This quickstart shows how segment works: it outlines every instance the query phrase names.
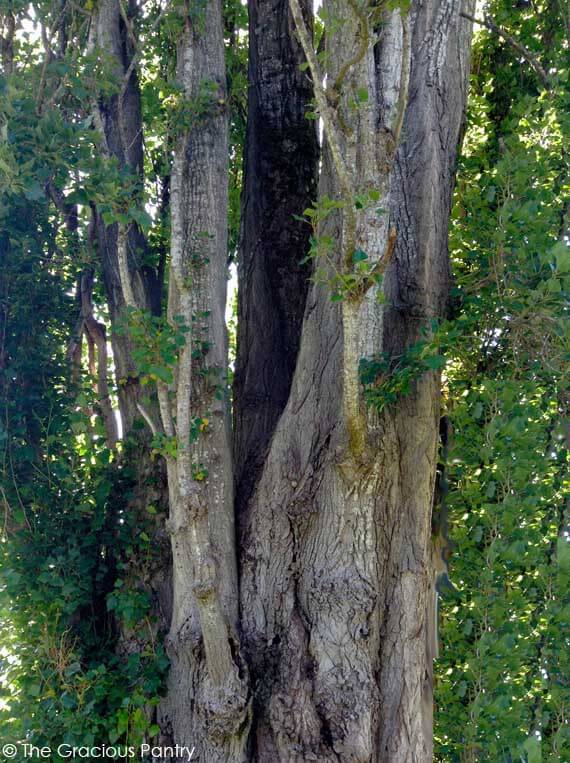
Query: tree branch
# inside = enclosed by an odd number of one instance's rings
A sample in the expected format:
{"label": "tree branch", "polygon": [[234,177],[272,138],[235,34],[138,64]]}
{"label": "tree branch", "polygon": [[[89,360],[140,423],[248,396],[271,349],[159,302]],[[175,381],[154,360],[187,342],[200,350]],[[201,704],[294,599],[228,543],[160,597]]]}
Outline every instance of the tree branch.
{"label": "tree branch", "polygon": [[117,238],[117,253],[118,257],[119,273],[122,291],[125,302],[128,307],[136,308],[137,306],[130,278],[128,263],[128,253],[127,249],[128,245],[127,227],[121,223],[118,223]]}
{"label": "tree branch", "polygon": [[[129,24],[129,30],[132,37],[132,41],[134,48],[133,56],[125,73],[119,100],[120,108],[122,108],[122,102],[128,86],[128,83],[136,65],[140,59],[142,51],[138,45],[132,29]],[[167,2],[153,22],[148,32],[149,35],[155,31],[164,17],[170,6],[169,2]],[[125,13],[121,3],[121,14]]]}
{"label": "tree branch", "polygon": [[334,92],[340,95],[342,85],[346,76],[351,68],[361,62],[365,55],[368,49],[370,41],[368,20],[365,13],[362,12],[355,0],[346,0],[357,19],[360,27],[360,45],[355,55],[342,66],[332,88]]}
{"label": "tree branch", "polygon": [[461,12],[460,15],[474,23],[485,27],[502,38],[527,61],[534,70],[541,82],[544,88],[548,91],[552,89],[549,76],[540,63],[537,57],[505,30],[497,25],[489,16],[485,16],[483,19],[479,19],[465,12]]}
{"label": "tree branch", "polygon": [[394,153],[398,146],[401,134],[407,104],[410,74],[411,55],[410,46],[409,15],[402,15],[401,11],[402,31],[402,64],[396,116],[392,132],[394,141]]}
{"label": "tree branch", "polygon": [[[107,376],[108,359],[107,354],[106,334],[104,325],[97,321],[93,315],[92,293],[93,281],[93,273],[85,272],[81,278],[81,300],[84,329],[90,342],[90,356],[93,347],[97,349],[97,367],[89,370],[96,378],[96,386],[100,411],[105,428],[108,447],[112,450],[116,447],[119,438],[117,424],[111,402]],[[94,358],[89,360],[94,363]]]}
{"label": "tree branch", "polygon": [[0,33],[0,58],[5,74],[11,74],[13,71],[14,49],[14,41],[16,25],[16,20],[13,12],[9,11],[4,20],[2,27],[2,32],[5,24],[6,31],[5,35]]}
{"label": "tree branch", "polygon": [[351,203],[354,193],[354,189],[349,170],[343,158],[339,136],[334,120],[334,116],[328,102],[327,94],[323,85],[323,77],[298,0],[289,0],[289,4],[299,38],[312,76],[315,98],[332,155],[334,165],[345,199]]}
{"label": "tree branch", "polygon": [[138,410],[141,414],[145,421],[149,427],[154,437],[159,433],[159,429],[152,418],[150,414],[140,402],[136,402],[136,406]]}

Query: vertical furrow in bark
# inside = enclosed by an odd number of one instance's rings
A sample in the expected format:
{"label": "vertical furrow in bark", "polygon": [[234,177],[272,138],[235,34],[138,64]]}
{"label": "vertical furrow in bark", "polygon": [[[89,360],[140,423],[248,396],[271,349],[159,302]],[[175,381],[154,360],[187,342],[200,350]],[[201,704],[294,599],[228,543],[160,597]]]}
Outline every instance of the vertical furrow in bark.
{"label": "vertical furrow in bark", "polygon": [[[238,514],[247,501],[259,474],[268,443],[287,400],[297,357],[310,271],[308,264],[300,264],[308,249],[310,227],[296,218],[315,200],[318,151],[315,123],[304,118],[313,96],[309,76],[299,69],[305,58],[294,34],[287,0],[249,0],[249,75],[248,120],[245,156],[245,182],[242,206],[242,230],[239,250],[238,337],[234,394],[236,499]],[[303,0],[306,17],[311,17],[311,2]]]}
{"label": "vertical furrow in bark", "polygon": [[[460,24],[458,3],[453,0],[413,3],[410,14],[398,9],[384,13],[375,50],[372,35],[363,55],[356,56],[365,34],[367,3],[331,1],[324,3],[331,23],[327,32],[327,77],[339,90],[328,93],[337,133],[327,136],[319,194],[344,202],[338,213],[329,217],[319,232],[335,240],[334,267],[350,275],[354,251],[363,252],[377,273],[386,268],[385,309],[378,303],[378,283],[364,281],[361,287],[346,291],[340,308],[331,301],[328,285],[313,284],[308,297],[299,355],[289,400],[275,431],[260,480],[246,509],[241,582],[242,626],[255,682],[258,706],[254,760],[425,761],[432,757],[431,725],[425,713],[427,664],[425,630],[430,572],[430,521],[439,414],[439,381],[433,373],[420,378],[410,393],[381,414],[366,408],[358,375],[358,359],[386,351],[398,356],[443,309],[449,285],[446,237],[457,138],[465,101],[468,38]],[[377,203],[352,212],[355,196],[372,190],[379,196]],[[352,187],[348,198],[339,155]]]}

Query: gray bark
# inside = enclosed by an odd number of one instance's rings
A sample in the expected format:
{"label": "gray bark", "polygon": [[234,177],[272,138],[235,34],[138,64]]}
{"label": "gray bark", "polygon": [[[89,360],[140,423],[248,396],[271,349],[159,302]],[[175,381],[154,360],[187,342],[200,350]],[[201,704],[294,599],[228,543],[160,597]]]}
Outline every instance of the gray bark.
{"label": "gray bark", "polygon": [[[332,304],[327,286],[312,285],[307,301],[300,350],[289,399],[276,428],[259,482],[246,510],[244,540],[240,549],[242,626],[256,700],[251,759],[258,761],[425,761],[431,759],[431,670],[426,649],[427,613],[431,608],[430,524],[439,416],[439,380],[435,372],[422,377],[409,395],[380,415],[364,407],[357,372],[358,360],[387,350],[394,357],[420,338],[420,329],[445,311],[449,285],[447,231],[456,149],[466,96],[470,25],[460,18],[458,0],[436,0],[412,6],[408,19],[397,10],[385,17],[380,40],[342,75],[345,58],[357,51],[362,33],[351,3],[327,2],[327,11],[344,23],[327,36],[328,82],[343,80],[339,101],[330,105],[330,130],[324,113],[326,145],[320,192],[338,199],[373,187],[381,193],[380,205],[390,212],[382,216],[366,209],[354,213],[348,204],[321,229],[336,240],[336,268],[345,268],[355,247],[366,252],[369,261],[385,272],[385,307],[381,309],[371,284]],[[349,107],[349,99],[363,87],[368,100],[356,110]],[[406,114],[400,110],[402,94],[408,92]],[[390,240],[394,229],[396,238],[392,257]],[[408,49],[412,71],[406,73]]]}
{"label": "gray bark", "polygon": [[[175,148],[171,179],[171,260],[167,317],[173,326],[179,316],[189,330],[180,354],[174,383],[167,389],[158,388],[162,428],[166,437],[176,437],[177,455],[167,457],[170,513],[167,528],[171,536],[173,563],[173,607],[167,649],[171,662],[167,696],[160,710],[160,726],[171,741],[196,749],[196,754],[209,761],[242,761],[249,723],[249,697],[245,666],[241,661],[238,636],[238,588],[235,549],[232,464],[227,386],[227,340],[224,317],[226,297],[227,269],[228,123],[221,2],[214,0],[188,16],[178,47],[178,79],[193,116],[183,127]],[[195,420],[207,421],[197,439],[191,435]]]}
{"label": "gray bark", "polygon": [[[213,0],[186,16],[178,51],[178,77],[193,116],[176,141],[171,179],[172,233],[168,309],[171,324],[180,315],[189,330],[172,385],[158,384],[159,412],[144,412],[150,427],[176,443],[176,454],[167,456],[170,534],[173,560],[172,615],[167,643],[171,664],[167,695],[158,712],[163,741],[196,748],[194,758],[206,761],[426,761],[432,757],[432,667],[427,625],[433,623],[430,525],[439,417],[439,377],[426,373],[407,396],[381,414],[366,408],[358,375],[358,360],[386,351],[395,358],[421,337],[420,330],[445,312],[449,286],[447,234],[455,155],[466,95],[470,26],[459,14],[459,0],[433,0],[386,12],[364,33],[370,6],[355,0],[329,0],[327,42],[327,93],[313,60],[313,83],[325,134],[319,194],[342,201],[342,207],[323,222],[318,232],[335,242],[324,269],[357,281],[345,289],[343,302],[331,302],[329,284],[306,285],[298,261],[305,253],[307,235],[289,216],[301,212],[312,189],[317,156],[313,132],[300,118],[309,86],[296,68],[301,56],[282,2],[252,2],[252,86],[241,270],[240,343],[236,384],[236,470],[242,527],[237,574],[231,446],[224,374],[228,357],[224,323],[227,250],[227,114],[220,0]],[[151,306],[147,287],[136,262],[132,231],[107,230],[102,242],[109,298],[118,308]],[[129,80],[122,108],[100,107],[101,128],[113,156],[137,146],[136,129],[127,143],[122,136],[139,120],[136,94],[128,101]],[[98,12],[98,33],[126,73],[130,54],[114,0],[105,0]],[[289,0],[306,55],[311,43],[298,0]],[[352,261],[355,250],[365,251],[371,274],[359,276]],[[380,201],[358,208],[355,196],[374,190]],[[197,440],[190,436],[195,419],[209,420]],[[136,169],[138,158],[123,152],[123,160]]]}

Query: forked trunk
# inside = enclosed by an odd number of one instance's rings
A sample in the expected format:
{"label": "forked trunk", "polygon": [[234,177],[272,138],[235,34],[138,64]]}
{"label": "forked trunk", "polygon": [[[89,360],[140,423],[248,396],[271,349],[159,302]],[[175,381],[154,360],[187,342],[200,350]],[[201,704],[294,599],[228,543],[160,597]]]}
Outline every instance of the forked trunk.
{"label": "forked trunk", "polygon": [[[324,124],[325,146],[320,195],[341,201],[341,209],[325,218],[317,234],[334,242],[321,266],[324,273],[311,288],[305,312],[299,357],[287,406],[277,425],[256,491],[247,508],[241,559],[241,625],[250,666],[254,703],[251,761],[425,761],[432,758],[431,673],[426,650],[428,598],[433,596],[430,562],[430,523],[439,419],[439,380],[436,373],[425,374],[395,403],[379,414],[365,405],[358,377],[358,360],[387,352],[393,360],[421,338],[421,331],[445,311],[449,286],[447,232],[457,143],[465,106],[470,28],[459,16],[459,2],[442,0],[385,13],[373,29],[359,3],[325,2],[328,20],[326,58],[329,98],[320,105]],[[377,274],[384,272],[384,306],[379,306]],[[341,301],[331,302],[331,289],[340,290]],[[357,271],[363,253],[370,268]],[[349,278],[338,286],[335,273]]]}
{"label": "forked trunk", "polygon": [[[168,692],[159,712],[162,741],[194,748],[193,759],[208,761],[428,761],[432,755],[432,646],[427,642],[433,598],[430,521],[437,451],[440,379],[435,371],[416,378],[408,392],[380,411],[366,406],[358,363],[385,353],[394,365],[446,309],[450,281],[447,236],[456,151],[466,98],[470,25],[460,17],[459,0],[433,0],[387,11],[356,0],[327,0],[326,49],[315,56],[307,2],[251,0],[249,120],[240,273],[240,328],[235,390],[236,467],[232,463],[224,374],[227,358],[224,316],[226,275],[227,119],[221,3],[217,0],[190,8],[178,46],[178,78],[183,92],[171,182],[172,237],[168,305],[169,325],[187,328],[172,382],[157,381],[160,414],[140,410],[166,445],[173,566],[172,618],[167,646],[171,661]],[[323,126],[322,165],[312,248],[314,279],[308,290],[300,260],[307,254],[308,234],[291,215],[302,213],[313,192],[317,158],[314,131],[301,117],[310,94],[309,72]],[[136,307],[150,306],[130,265],[128,241],[117,234],[120,298]],[[237,546],[234,530],[234,473],[237,481],[241,532]],[[298,70],[308,55],[309,73]]]}

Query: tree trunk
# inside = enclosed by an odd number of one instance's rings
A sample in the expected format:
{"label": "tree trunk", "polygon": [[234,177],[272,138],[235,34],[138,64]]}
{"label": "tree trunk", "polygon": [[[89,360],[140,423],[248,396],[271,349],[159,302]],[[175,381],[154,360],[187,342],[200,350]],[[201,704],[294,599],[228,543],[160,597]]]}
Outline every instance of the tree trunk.
{"label": "tree trunk", "polygon": [[[291,17],[283,2],[251,2],[251,85],[240,272],[240,328],[235,390],[236,467],[232,463],[225,375],[227,352],[224,319],[227,271],[227,116],[221,2],[216,0],[189,10],[178,45],[178,77],[183,93],[171,178],[171,250],[168,305],[168,324],[186,328],[172,383],[157,382],[160,416],[145,412],[146,421],[166,444],[172,559],[172,617],[166,645],[171,661],[167,695],[158,712],[163,741],[195,748],[194,759],[209,761],[426,761],[432,756],[432,647],[427,638],[433,615],[430,523],[437,451],[440,381],[436,372],[425,374],[394,404],[380,411],[367,407],[359,377],[359,360],[387,353],[394,365],[446,309],[450,281],[447,236],[455,157],[466,96],[470,25],[460,17],[458,0],[435,0],[384,12],[356,0],[327,0],[326,56],[314,56],[306,4],[290,0]],[[153,306],[136,260],[132,230],[105,231],[109,299],[120,308]],[[314,186],[317,152],[313,129],[302,117],[311,87],[298,65],[307,54],[324,135],[319,200],[310,218],[317,223],[312,248],[315,278],[309,287],[299,260],[307,253],[308,231],[291,217],[306,208]],[[115,0],[105,0],[98,13],[99,36],[113,50],[123,75],[129,70],[128,43]],[[124,134],[133,124],[120,124],[126,103],[99,108],[109,151],[126,162]],[[234,473],[237,479],[241,532],[237,552],[234,531]],[[130,119],[138,120],[135,98]]]}
{"label": "tree trunk", "polygon": [[[111,62],[118,92],[110,94],[100,93],[94,106],[94,117],[101,136],[104,155],[117,161],[119,168],[132,174],[133,181],[139,180],[142,186],[143,170],[143,136],[140,97],[136,68],[131,66],[135,53],[132,40],[125,21],[134,7],[132,3],[126,4],[123,15],[119,0],[101,0],[94,13],[89,45],[99,48],[104,54],[104,60]],[[130,431],[134,420],[138,415],[136,404],[139,396],[139,387],[130,338],[125,330],[117,331],[118,326],[125,317],[125,301],[121,287],[119,253],[119,227],[117,223],[106,225],[101,215],[94,210],[97,243],[112,327],[112,344],[117,380],[117,387],[124,434]],[[137,304],[160,315],[161,283],[153,268],[141,264],[141,255],[146,249],[146,239],[136,224],[130,224],[126,233],[126,253],[131,282]]]}
{"label": "tree trunk", "polygon": [[[387,351],[394,360],[445,310],[449,285],[447,232],[456,149],[466,96],[470,25],[459,18],[459,3],[445,0],[412,5],[408,16],[398,9],[384,15],[376,45],[358,3],[325,2],[330,24],[327,30],[327,79],[330,95],[319,104],[326,142],[319,195],[340,201],[341,210],[327,216],[318,232],[335,243],[328,257],[328,275],[311,287],[307,301],[298,360],[287,405],[278,423],[256,488],[245,510],[244,537],[241,549],[241,625],[251,673],[254,707],[251,761],[423,761],[431,759],[431,666],[428,661],[426,612],[431,609],[430,524],[439,416],[439,380],[435,372],[423,375],[408,394],[380,414],[365,406],[358,376],[358,361]],[[370,269],[360,276],[354,265],[355,252],[365,252]],[[341,302],[330,301],[336,273],[343,275]],[[384,272],[385,307],[379,306],[377,274]],[[355,203],[355,197],[372,191],[377,203]]]}
{"label": "tree trunk", "polygon": [[[236,509],[239,518],[241,507],[247,503],[259,474],[271,435],[287,401],[297,357],[310,272],[309,265],[301,263],[308,250],[310,227],[299,218],[316,197],[318,149],[315,123],[305,119],[312,97],[311,81],[299,67],[304,61],[303,52],[295,37],[288,0],[252,0],[249,4],[249,91],[241,238],[238,261],[238,339],[234,389]],[[308,18],[310,3],[305,0],[304,5]]]}
{"label": "tree trunk", "polygon": [[182,323],[187,328],[174,379],[168,390],[158,388],[163,434],[176,442],[176,454],[167,456],[170,513],[168,523],[173,555],[173,611],[166,647],[171,662],[167,695],[159,713],[165,739],[194,749],[207,761],[243,761],[249,721],[249,700],[246,665],[241,662],[238,637],[238,587],[234,530],[233,477],[227,385],[227,338],[224,318],[226,298],[227,268],[228,120],[221,0],[215,0],[190,12],[178,46],[177,76],[189,111],[175,147],[171,179],[171,263],[167,314],[171,327]]}

